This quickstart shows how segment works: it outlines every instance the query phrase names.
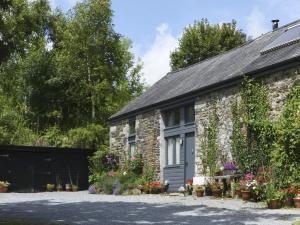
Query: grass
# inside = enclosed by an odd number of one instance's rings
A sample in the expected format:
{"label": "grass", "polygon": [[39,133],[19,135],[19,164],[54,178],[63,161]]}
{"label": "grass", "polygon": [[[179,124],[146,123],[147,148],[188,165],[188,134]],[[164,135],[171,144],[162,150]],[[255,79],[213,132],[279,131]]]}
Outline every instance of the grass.
{"label": "grass", "polygon": [[24,219],[20,220],[21,219],[0,219],[0,225],[65,225],[67,224],[57,223],[50,223],[43,221],[36,221]]}
{"label": "grass", "polygon": [[293,225],[300,225],[300,221],[296,221],[291,224]]}

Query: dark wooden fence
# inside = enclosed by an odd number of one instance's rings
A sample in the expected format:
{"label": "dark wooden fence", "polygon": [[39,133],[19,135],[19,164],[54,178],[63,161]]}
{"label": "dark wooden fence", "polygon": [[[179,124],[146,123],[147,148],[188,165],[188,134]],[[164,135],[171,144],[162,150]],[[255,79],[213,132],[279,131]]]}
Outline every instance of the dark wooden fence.
{"label": "dark wooden fence", "polygon": [[78,184],[80,189],[88,189],[88,157],[92,155],[93,150],[64,148],[17,146],[0,146],[0,180],[8,181],[11,185],[9,190],[19,192],[34,192],[45,191],[48,183],[56,184],[58,178],[64,186],[67,183],[71,183],[71,179],[74,184]]}

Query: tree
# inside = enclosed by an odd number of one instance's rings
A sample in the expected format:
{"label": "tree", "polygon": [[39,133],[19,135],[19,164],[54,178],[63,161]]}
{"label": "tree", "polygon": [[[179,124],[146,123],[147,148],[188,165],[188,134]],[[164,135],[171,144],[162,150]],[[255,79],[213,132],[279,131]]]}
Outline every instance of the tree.
{"label": "tree", "polygon": [[202,19],[201,21],[197,21],[192,25],[186,27],[180,40],[179,41],[179,47],[175,51],[171,53],[171,66],[172,70],[176,70],[198,62],[213,56],[241,45],[246,42],[246,36],[241,30],[237,30],[235,19],[231,23],[212,25],[210,24],[207,19]]}

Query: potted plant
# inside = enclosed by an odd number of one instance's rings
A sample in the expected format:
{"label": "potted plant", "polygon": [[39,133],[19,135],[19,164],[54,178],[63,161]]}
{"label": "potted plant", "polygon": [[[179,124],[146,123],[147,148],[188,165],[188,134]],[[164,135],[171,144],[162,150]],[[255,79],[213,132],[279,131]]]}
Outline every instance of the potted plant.
{"label": "potted plant", "polygon": [[236,196],[240,198],[242,197],[240,186],[240,183],[238,182],[232,182],[232,188],[231,186],[232,190],[232,197]]}
{"label": "potted plant", "polygon": [[193,180],[187,180],[186,183],[186,190],[189,195],[192,195],[193,189]]}
{"label": "potted plant", "polygon": [[55,184],[48,183],[46,188],[48,192],[53,192],[55,189]]}
{"label": "potted plant", "polygon": [[223,165],[223,169],[224,167],[223,171],[223,175],[232,175],[236,173],[237,168],[233,162],[228,162],[224,164]]}
{"label": "potted plant", "polygon": [[297,197],[293,198],[295,207],[298,208],[300,208],[300,191],[298,191],[296,196]]}
{"label": "potted plant", "polygon": [[204,187],[205,196],[212,196],[212,193],[211,186],[210,182],[207,182]]}
{"label": "potted plant", "polygon": [[221,185],[217,182],[213,182],[211,186],[212,194],[214,197],[221,197],[222,195],[222,190]]}
{"label": "potted plant", "polygon": [[282,201],[284,197],[284,193],[280,191],[276,190],[273,184],[268,184],[266,190],[266,196],[267,204],[269,209],[277,209],[282,207]]}
{"label": "potted plant", "polygon": [[203,197],[205,188],[204,187],[200,185],[196,185],[195,188],[196,196],[199,197]]}
{"label": "potted plant", "polygon": [[248,173],[246,174],[245,174],[243,178],[240,182],[240,187],[242,199],[245,201],[249,201],[251,197],[251,186],[253,181],[254,175],[252,173]]}
{"label": "potted plant", "polygon": [[295,188],[291,186],[291,187],[284,189],[282,191],[284,194],[283,205],[286,207],[292,207],[294,206],[294,202],[293,198],[295,198],[297,192]]}
{"label": "potted plant", "polygon": [[6,193],[8,191],[8,187],[11,186],[9,185],[11,184],[6,181],[0,181],[0,193]]}
{"label": "potted plant", "polygon": [[72,190],[72,185],[68,183],[66,184],[65,185],[65,189],[67,192],[71,192]]}

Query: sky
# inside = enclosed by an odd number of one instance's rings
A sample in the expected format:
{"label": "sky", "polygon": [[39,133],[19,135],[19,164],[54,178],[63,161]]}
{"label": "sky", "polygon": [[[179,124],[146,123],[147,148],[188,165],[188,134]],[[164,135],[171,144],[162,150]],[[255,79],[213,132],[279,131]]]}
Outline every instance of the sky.
{"label": "sky", "polygon": [[[131,51],[134,53],[136,60],[139,59],[143,62],[143,78],[148,85],[152,85],[170,71],[170,61],[169,57],[171,52],[178,47],[178,39],[181,37],[184,27],[202,18],[207,18],[211,24],[230,22],[235,19],[239,28],[249,36],[255,38],[272,29],[271,22],[272,19],[280,19],[280,26],[299,19],[300,0],[198,0],[112,0],[112,8],[114,12],[113,22],[115,26],[115,30],[124,36],[132,40],[133,44]],[[50,0],[51,6],[54,8],[58,7],[66,11],[76,4],[77,0]]]}

